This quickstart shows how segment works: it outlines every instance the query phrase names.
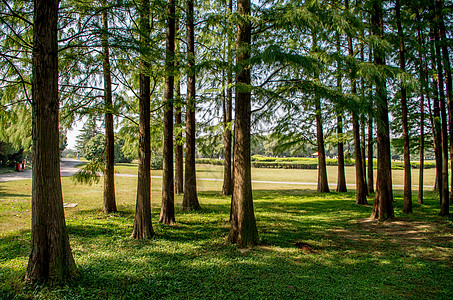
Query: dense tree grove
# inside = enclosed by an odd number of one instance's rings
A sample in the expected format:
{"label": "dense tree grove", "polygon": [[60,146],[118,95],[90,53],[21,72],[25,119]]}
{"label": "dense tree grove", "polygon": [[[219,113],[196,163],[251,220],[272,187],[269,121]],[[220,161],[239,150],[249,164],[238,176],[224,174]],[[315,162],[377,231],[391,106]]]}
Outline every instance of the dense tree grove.
{"label": "dense tree grove", "polygon": [[[245,246],[256,245],[259,241],[254,212],[251,178],[251,156],[255,150],[298,155],[315,155],[318,159],[318,192],[330,193],[325,158],[330,155],[339,158],[337,192],[347,192],[344,168],[345,158],[354,158],[356,174],[356,204],[367,204],[367,196],[375,193],[372,217],[383,221],[394,219],[391,161],[391,148],[403,154],[405,172],[403,213],[412,213],[411,161],[419,157],[421,168],[418,201],[423,203],[423,161],[426,153],[435,153],[437,175],[435,185],[439,193],[441,215],[449,215],[453,178],[448,178],[449,161],[453,156],[453,117],[451,68],[453,4],[452,0],[283,1],[146,0],[136,1],[120,0],[83,1],[5,0],[0,3],[0,157],[16,153],[32,154],[34,174],[33,187],[32,243],[27,279],[34,282],[50,279],[65,280],[77,274],[65,227],[59,172],[59,137],[79,121],[86,122],[76,146],[80,154],[88,154],[87,146],[95,137],[105,143],[98,151],[97,157],[104,157],[104,212],[116,212],[114,164],[118,146],[129,157],[138,157],[137,205],[132,236],[138,239],[151,238],[154,234],[151,220],[150,197],[150,161],[155,154],[163,157],[162,205],[159,222],[170,225],[176,222],[174,197],[175,193],[184,193],[182,210],[199,210],[204,206],[198,201],[195,162],[197,153],[224,158],[224,182],[222,194],[232,196],[229,241]],[[377,160],[377,177],[373,179],[373,158]],[[53,234],[47,235],[44,228],[52,228]],[[105,130],[103,136],[98,128],[99,123]]]}

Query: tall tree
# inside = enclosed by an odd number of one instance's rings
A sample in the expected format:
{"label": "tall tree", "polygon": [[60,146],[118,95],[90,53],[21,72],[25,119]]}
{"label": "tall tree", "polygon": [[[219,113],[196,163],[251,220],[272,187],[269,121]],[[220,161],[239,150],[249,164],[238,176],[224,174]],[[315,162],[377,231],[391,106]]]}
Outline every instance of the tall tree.
{"label": "tall tree", "polygon": [[[175,66],[177,73],[175,79],[175,123],[174,121],[175,129],[175,168],[175,193],[178,194],[183,193],[184,185],[184,168],[183,145],[182,122],[182,112],[183,102],[181,97],[180,86],[179,59],[175,59]],[[179,38],[175,38],[175,51],[178,56],[179,53]],[[175,26],[176,35],[179,36],[179,19],[175,19]]]}
{"label": "tall tree", "polygon": [[34,16],[32,72],[33,146],[32,210],[31,248],[26,275],[26,280],[33,282],[42,282],[49,281],[60,282],[68,280],[76,276],[77,271],[69,243],[64,214],[60,175],[59,130],[58,68],[58,0],[49,1],[34,0]]}
{"label": "tall tree", "polygon": [[[347,192],[345,173],[344,148],[343,120],[342,110],[337,109],[337,131],[338,139],[337,143],[338,161],[338,176],[336,192]],[[336,77],[337,83],[336,83],[338,91],[341,93],[342,91],[342,74],[339,61],[337,61],[337,72]],[[341,53],[341,41],[340,34],[337,33],[336,38],[337,39],[336,48],[337,54],[340,55]]]}
{"label": "tall tree", "polygon": [[104,0],[102,2],[103,7],[102,12],[102,31],[101,35],[103,60],[104,90],[105,122],[105,157],[104,180],[104,191],[103,212],[108,213],[117,211],[115,195],[114,159],[115,155],[114,146],[114,135],[113,106],[112,92],[111,73],[109,48],[108,31],[108,17],[107,2]]}
{"label": "tall tree", "polygon": [[185,169],[184,194],[182,206],[182,210],[197,210],[201,208],[198,201],[196,183],[196,165],[195,160],[196,124],[195,120],[196,102],[195,55],[195,42],[194,11],[194,0],[187,0],[187,24],[186,28],[187,34],[187,60],[188,64],[187,87],[186,129],[186,146]]}
{"label": "tall tree", "polygon": [[[389,124],[387,95],[385,78],[382,78],[379,74],[374,77],[376,89],[377,123],[377,165],[376,194],[371,217],[380,220],[394,219],[392,182],[391,167]],[[382,40],[384,37],[383,6],[382,0],[373,0],[371,10],[371,25],[373,29],[373,35]],[[379,69],[385,66],[385,51],[377,44],[373,50],[374,58],[374,62]]]}
{"label": "tall tree", "polygon": [[[408,121],[408,117],[407,96],[405,84],[404,82],[401,82],[400,90],[401,96],[401,109],[402,117],[401,121],[403,134],[403,146],[404,168],[404,184],[403,207],[403,213],[412,213],[412,190],[411,173],[409,136]],[[396,17],[397,29],[399,45],[399,56],[400,70],[405,73],[406,70],[405,50],[404,39],[404,35],[401,23],[401,12],[400,1],[396,0],[395,3]]]}
{"label": "tall tree", "polygon": [[173,107],[174,85],[174,75],[175,39],[175,0],[167,0],[167,13],[166,36],[165,80],[164,103],[163,140],[163,170],[162,193],[162,202],[159,223],[172,224],[175,222],[174,197],[173,151]]}
{"label": "tall tree", "polygon": [[[358,118],[358,114],[356,111],[352,111],[353,134],[354,144],[355,161],[356,181],[356,203],[362,205],[368,204],[367,202],[365,186],[363,170],[364,170],[362,156],[360,138],[360,127]],[[352,68],[348,71],[350,72],[351,90],[351,94],[356,95],[357,93],[356,81],[354,71]],[[353,42],[351,34],[348,34],[347,38],[348,46],[348,54],[352,59],[354,56]],[[345,9],[349,11],[349,1],[345,0]]]}
{"label": "tall tree", "polygon": [[[321,193],[328,193],[330,192],[328,184],[327,171],[326,159],[324,137],[322,119],[321,102],[321,98],[318,91],[314,91],[314,96],[315,117],[316,121],[316,137],[318,157],[318,172],[317,191]],[[313,31],[312,36],[312,40],[313,44],[312,51],[317,53],[318,49],[318,40],[317,33]],[[319,80],[319,72],[315,70],[314,74],[315,78]]]}
{"label": "tall tree", "polygon": [[374,146],[373,137],[373,120],[372,116],[369,116],[368,125],[368,137],[367,158],[368,156],[367,165],[367,189],[369,194],[373,194],[374,192],[374,177],[373,170],[374,166],[373,161],[373,144]]}
{"label": "tall tree", "polygon": [[251,178],[250,125],[251,127],[251,93],[250,88],[251,82],[250,65],[247,64],[250,57],[251,33],[251,24],[250,17],[251,13],[250,0],[238,0],[237,7],[237,11],[240,17],[238,21],[237,32],[237,47],[238,51],[236,60],[240,70],[237,74],[236,79],[235,125],[234,150],[234,182],[231,219],[231,226],[228,238],[230,242],[245,246],[258,244],[258,235],[253,205]]}
{"label": "tall tree", "polygon": [[448,176],[448,135],[447,112],[445,100],[445,94],[443,78],[444,72],[443,70],[442,59],[440,44],[441,11],[441,4],[439,8],[437,0],[436,1],[436,5],[432,5],[432,9],[434,16],[434,30],[435,50],[437,66],[438,88],[441,120],[442,148],[442,183],[439,187],[439,191],[441,196],[441,208],[440,215],[444,216],[449,214],[449,199]]}
{"label": "tall tree", "polygon": [[[231,195],[233,187],[232,174],[232,160],[231,162],[232,154],[231,152],[232,148],[232,134],[231,130],[232,114],[232,100],[232,81],[233,77],[232,70],[232,59],[233,61],[232,52],[232,30],[229,26],[227,29],[227,61],[228,65],[227,70],[226,93],[226,97],[224,99],[225,102],[223,106],[224,122],[224,180],[222,190],[222,195]],[[232,13],[232,0],[228,0],[228,9],[229,13]]]}
{"label": "tall tree", "polygon": [[151,31],[150,24],[150,0],[141,0],[139,7],[139,19],[141,58],[140,59],[140,74],[139,83],[140,87],[139,110],[139,138],[138,161],[138,174],[137,189],[136,206],[132,236],[137,239],[146,239],[151,238],[154,234],[151,217],[151,190],[150,163],[151,159],[150,140],[150,89],[149,64],[146,59],[147,59],[146,51],[149,46],[149,35]]}

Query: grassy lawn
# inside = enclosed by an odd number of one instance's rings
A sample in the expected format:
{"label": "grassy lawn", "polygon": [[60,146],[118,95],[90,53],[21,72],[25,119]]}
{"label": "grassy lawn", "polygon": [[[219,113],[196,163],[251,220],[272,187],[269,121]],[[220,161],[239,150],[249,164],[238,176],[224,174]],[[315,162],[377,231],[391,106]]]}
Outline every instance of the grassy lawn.
{"label": "grassy lawn", "polygon": [[[220,196],[222,181],[199,181],[199,199],[203,209],[199,212],[184,212],[180,211],[182,196],[178,195],[176,201],[176,225],[170,227],[157,224],[161,195],[161,179],[152,178],[153,223],[157,236],[149,241],[135,241],[129,237],[132,231],[135,203],[136,178],[116,176],[116,188],[119,213],[106,215],[102,213],[102,183],[90,186],[74,185],[70,178],[62,178],[64,201],[78,203],[78,207],[65,209],[71,245],[80,274],[78,279],[56,288],[26,286],[23,282],[29,251],[30,230],[31,180],[0,183],[0,299],[91,299],[183,299],[206,298],[230,299],[265,298],[269,299],[370,298],[422,298],[453,299],[453,220],[437,216],[439,208],[437,197],[427,189],[424,206],[414,203],[414,214],[407,216],[401,213],[402,198],[398,190],[395,194],[396,221],[380,223],[370,221],[371,206],[356,206],[354,193],[338,194],[318,194],[311,188],[280,184],[254,183],[254,204],[261,245],[250,249],[241,249],[227,242],[230,197]],[[300,181],[315,180],[305,173],[313,170],[279,170],[253,169],[253,180]],[[222,167],[200,166],[198,178],[222,178]],[[132,171],[135,165],[123,167]],[[153,171],[152,175],[158,176],[161,172]]]}

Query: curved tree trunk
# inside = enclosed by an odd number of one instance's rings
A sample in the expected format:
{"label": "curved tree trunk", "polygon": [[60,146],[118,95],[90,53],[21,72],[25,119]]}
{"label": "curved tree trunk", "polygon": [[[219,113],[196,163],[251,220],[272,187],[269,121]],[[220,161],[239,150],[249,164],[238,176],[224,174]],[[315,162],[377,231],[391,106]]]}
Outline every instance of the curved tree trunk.
{"label": "curved tree trunk", "polygon": [[[139,117],[139,138],[138,161],[138,174],[137,189],[136,206],[132,236],[137,239],[150,239],[154,234],[151,217],[151,190],[150,163],[151,159],[150,140],[150,77],[145,74],[150,65],[145,60],[146,55],[142,54],[140,65],[141,65],[140,82]],[[150,15],[150,4],[149,0],[141,0],[140,7],[140,28],[142,33],[140,37],[140,42],[142,45],[142,49],[146,49],[148,42],[148,35],[150,31],[149,21]]]}
{"label": "curved tree trunk", "polygon": [[[403,213],[412,213],[412,190],[411,173],[409,136],[408,121],[408,113],[407,102],[406,89],[403,82],[401,84],[400,90],[401,96],[402,128],[404,166],[404,185],[403,208]],[[404,34],[402,30],[401,21],[400,4],[399,0],[396,0],[395,8],[396,10],[396,18],[399,41],[400,68],[404,73],[406,70],[405,51],[404,38]]]}
{"label": "curved tree trunk", "polygon": [[[377,77],[375,79],[376,85],[377,127],[377,165],[376,194],[371,217],[383,221],[389,219],[394,219],[393,200],[391,165],[389,126],[388,109],[386,85],[385,79]],[[371,22],[373,27],[373,34],[383,39],[383,15],[382,0],[373,2]],[[377,47],[374,51],[374,61],[376,65],[385,65],[385,54]]]}
{"label": "curved tree trunk", "polygon": [[185,171],[185,175],[184,194],[182,206],[182,210],[196,210],[200,209],[197,195],[196,176],[195,150],[196,134],[196,123],[195,119],[196,101],[195,63],[194,13],[194,4],[193,0],[187,0],[187,57],[189,72],[187,78],[187,97],[186,120],[186,148]]}
{"label": "curved tree trunk", "polygon": [[58,46],[57,42],[58,6],[58,1],[46,1],[34,0],[34,21],[33,44],[32,102],[33,163],[31,249],[25,279],[30,282],[63,282],[77,276],[77,271],[69,243],[64,214],[60,175],[59,128],[58,72]]}
{"label": "curved tree trunk", "polygon": [[172,225],[175,221],[174,198],[173,147],[173,113],[174,79],[173,68],[174,70],[175,40],[175,0],[167,0],[167,12],[166,39],[165,80],[164,103],[163,137],[163,169],[162,192],[162,199],[161,210],[159,220],[160,223]]}
{"label": "curved tree trunk", "polygon": [[[233,190],[232,171],[232,135],[231,131],[232,111],[232,55],[231,34],[229,29],[228,32],[228,37],[227,59],[228,63],[227,78],[227,82],[226,95],[224,107],[224,151],[225,155],[224,160],[224,180],[222,190],[222,195],[231,195]],[[232,0],[229,0],[229,12],[232,13]]]}
{"label": "curved tree trunk", "polygon": [[[247,88],[251,83],[250,67],[244,63],[250,58],[251,30],[251,24],[249,18],[244,18],[239,21],[237,32],[237,64],[241,69],[237,76],[237,83],[239,87],[236,90],[236,96],[235,113],[236,111],[235,126],[234,155],[234,174],[233,203],[231,219],[231,226],[228,238],[230,242],[245,246],[258,244],[258,235],[253,206],[251,175],[250,131],[251,121],[251,91]],[[238,0],[237,9],[239,14],[243,16],[250,16],[250,0]]]}
{"label": "curved tree trunk", "polygon": [[[111,70],[109,56],[108,27],[108,16],[107,9],[104,7],[102,14],[102,25],[103,31],[101,37],[102,42],[103,62],[104,88],[105,118],[105,135],[106,139],[105,144],[105,158],[104,181],[104,190],[103,213],[117,212],[115,195],[114,168],[114,124],[112,111],[113,107],[111,80]],[[106,6],[106,1],[102,1],[103,5]]]}

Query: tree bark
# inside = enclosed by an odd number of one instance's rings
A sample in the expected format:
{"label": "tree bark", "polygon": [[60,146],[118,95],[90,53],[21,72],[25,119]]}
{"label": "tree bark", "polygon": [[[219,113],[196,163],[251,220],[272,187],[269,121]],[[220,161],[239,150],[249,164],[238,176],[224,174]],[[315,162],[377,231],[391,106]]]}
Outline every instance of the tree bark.
{"label": "tree bark", "polygon": [[435,17],[434,31],[435,43],[436,58],[437,66],[438,88],[440,104],[441,125],[442,143],[441,142],[442,150],[442,185],[439,186],[441,195],[440,215],[445,216],[449,214],[449,198],[448,175],[448,148],[448,135],[447,112],[445,104],[445,95],[443,77],[443,68],[441,58],[441,51],[439,43],[440,41],[439,26],[440,28],[440,19],[439,17],[440,13],[439,8],[435,7],[434,9]]}
{"label": "tree bark", "polygon": [[[344,140],[343,131],[343,120],[342,113],[344,112],[337,109],[337,130],[338,140],[337,144],[338,160],[338,175],[336,192],[347,192],[346,182],[345,175],[344,149],[343,138]],[[339,61],[337,61],[337,72],[336,76],[337,82],[337,88],[340,93],[342,92],[342,74],[340,68]],[[340,34],[337,33],[336,36],[337,39],[336,50],[338,54],[341,54],[341,43]]]}
{"label": "tree bark", "polygon": [[258,235],[253,205],[251,178],[250,125],[251,127],[251,93],[250,89],[251,81],[250,66],[246,64],[250,56],[251,32],[251,23],[249,19],[251,11],[250,6],[250,0],[238,0],[237,7],[238,14],[246,18],[239,20],[237,31],[237,64],[240,68],[236,80],[237,81],[235,111],[236,112],[235,125],[234,156],[234,175],[233,202],[231,226],[228,239],[231,243],[235,243],[242,246],[249,246],[258,244]]}
{"label": "tree bark", "polygon": [[198,201],[196,179],[195,147],[196,137],[196,122],[195,118],[196,104],[196,99],[195,62],[194,13],[194,4],[193,0],[187,0],[187,59],[188,65],[187,88],[186,128],[186,148],[185,171],[184,198],[183,198],[182,209],[186,211],[200,209],[200,205]]}
{"label": "tree bark", "polygon": [[[150,66],[146,59],[146,55],[142,52],[140,64],[141,70],[140,77],[139,120],[139,138],[138,161],[138,174],[137,189],[136,206],[132,236],[134,239],[150,239],[154,234],[151,217],[151,190],[150,163],[151,159],[150,140],[150,78],[147,73]],[[150,0],[141,0],[140,5],[140,40],[142,51],[147,49],[149,42],[148,37],[151,30],[149,25],[150,13]]]}
{"label": "tree bark", "polygon": [[367,175],[368,194],[373,194],[374,192],[374,180],[373,167],[374,169],[373,160],[373,120],[371,116],[370,115],[368,122],[368,152],[367,171],[368,169]]}
{"label": "tree bark", "polygon": [[[450,120],[448,128],[448,132],[451,138],[453,135],[453,115],[452,92],[452,80],[450,58],[449,51],[447,45],[447,41],[446,30],[443,16],[442,11],[444,7],[444,0],[436,0],[436,12],[439,25],[439,40],[442,51],[442,62],[445,70],[444,74],[445,78],[446,91],[448,114],[448,119]],[[451,164],[450,167],[452,176],[450,184],[453,188],[453,138],[448,139],[450,142],[449,147]],[[450,200],[453,204],[453,193],[450,193]],[[446,206],[444,209],[449,213],[449,207]]]}
{"label": "tree bark", "polygon": [[[183,145],[182,122],[182,112],[183,102],[181,98],[180,87],[180,79],[179,70],[177,70],[178,74],[175,79],[175,119],[175,128],[178,128],[178,132],[175,135],[175,193],[179,194],[183,193],[184,189],[184,168]],[[176,53],[179,53],[179,40],[175,38],[175,48]],[[179,30],[179,18],[175,22],[175,30],[177,35],[179,36],[178,32]],[[179,62],[175,60],[175,68],[179,69]]]}
{"label": "tree bark", "polygon": [[[232,135],[231,131],[232,111],[232,78],[232,53],[231,36],[232,34],[230,29],[228,29],[228,33],[227,60],[228,62],[227,79],[226,95],[224,107],[224,164],[224,180],[222,190],[222,195],[231,195],[233,190],[232,171]],[[229,0],[228,4],[229,6],[229,12],[232,13],[232,0]]]}
{"label": "tree bark", "polygon": [[[356,181],[356,204],[364,205],[368,204],[367,203],[363,171],[364,169],[362,164],[363,162],[361,155],[360,136],[360,129],[357,112],[352,111],[353,119],[353,131],[354,145],[355,159]],[[351,90],[351,94],[356,94],[357,92],[355,76],[352,72],[354,70],[350,70]],[[353,58],[354,55],[352,37],[348,33],[347,37],[348,47],[348,55]],[[345,2],[345,9],[348,10],[349,8],[349,1],[347,0]]]}
{"label": "tree bark", "polygon": [[65,221],[60,175],[59,128],[58,70],[58,1],[46,1],[34,0],[34,17],[32,71],[32,117],[33,153],[31,249],[25,279],[30,282],[63,282],[77,276],[77,270],[70,247]]}
{"label": "tree bark", "polygon": [[339,140],[337,145],[338,151],[338,176],[337,187],[336,191],[339,192],[347,192],[346,182],[345,175],[344,149],[343,136],[343,122],[342,117],[339,113],[337,116],[337,132]]}
{"label": "tree bark", "polygon": [[114,124],[112,111],[113,109],[112,90],[111,83],[111,70],[109,56],[108,25],[108,15],[106,7],[106,1],[104,0],[102,2],[104,7],[102,14],[102,30],[101,38],[102,42],[103,62],[104,88],[105,120],[105,135],[106,139],[105,144],[105,158],[104,181],[104,190],[103,213],[117,212],[115,195],[114,168]]}
{"label": "tree bark", "polygon": [[[389,132],[389,125],[386,83],[384,78],[375,77],[376,86],[377,126],[377,168],[376,191],[375,199],[372,212],[371,217],[383,221],[389,219],[394,219],[393,200],[391,169],[390,141]],[[373,30],[373,34],[383,39],[383,15],[382,0],[373,1],[371,23]],[[385,53],[378,47],[374,49],[374,61],[377,66],[381,66],[385,65]]]}
{"label": "tree bark", "polygon": [[[432,81],[433,107],[433,133],[434,147],[436,166],[436,177],[434,191],[440,191],[440,187],[442,186],[442,136],[441,132],[440,111],[439,99],[438,86],[438,81],[436,76],[433,76]],[[430,39],[431,47],[430,45],[431,61],[431,69],[434,70],[436,69],[436,60],[434,43],[435,43],[433,24],[431,24],[432,26],[430,29]],[[439,197],[441,201],[442,193],[439,192]]]}
{"label": "tree bark", "polygon": [[164,106],[163,135],[163,170],[162,193],[162,201],[159,222],[161,223],[170,225],[175,223],[174,196],[173,149],[173,114],[174,80],[174,76],[173,72],[174,68],[175,44],[175,0],[167,0],[167,10],[166,39],[165,79],[164,96]]}
{"label": "tree bark", "polygon": [[[407,100],[405,84],[402,81],[400,89],[401,96],[402,128],[404,166],[404,185],[403,206],[402,213],[412,213],[412,191],[411,172],[409,136],[408,121],[408,115]],[[405,51],[404,38],[404,34],[402,28],[401,22],[400,1],[396,0],[395,5],[396,12],[397,32],[398,30],[400,68],[402,72],[406,71]]]}
{"label": "tree bark", "polygon": [[[421,50],[419,50],[419,76],[421,85],[420,86],[420,158],[419,180],[418,197],[418,203],[423,204],[424,174],[424,158],[425,136],[425,117],[424,106],[425,100],[424,95],[426,91],[427,96],[428,94],[426,84],[427,80],[426,79],[425,65],[425,61]],[[421,23],[419,14],[418,9],[415,9],[417,21],[418,21],[417,30],[419,49],[422,49],[424,43],[422,42],[421,33],[420,23]]]}
{"label": "tree bark", "polygon": [[366,171],[367,167],[366,162],[366,146],[365,127],[365,122],[363,118],[360,121],[360,146],[362,162],[363,174],[362,172],[363,178],[365,195],[367,196],[368,195],[368,191]]}

